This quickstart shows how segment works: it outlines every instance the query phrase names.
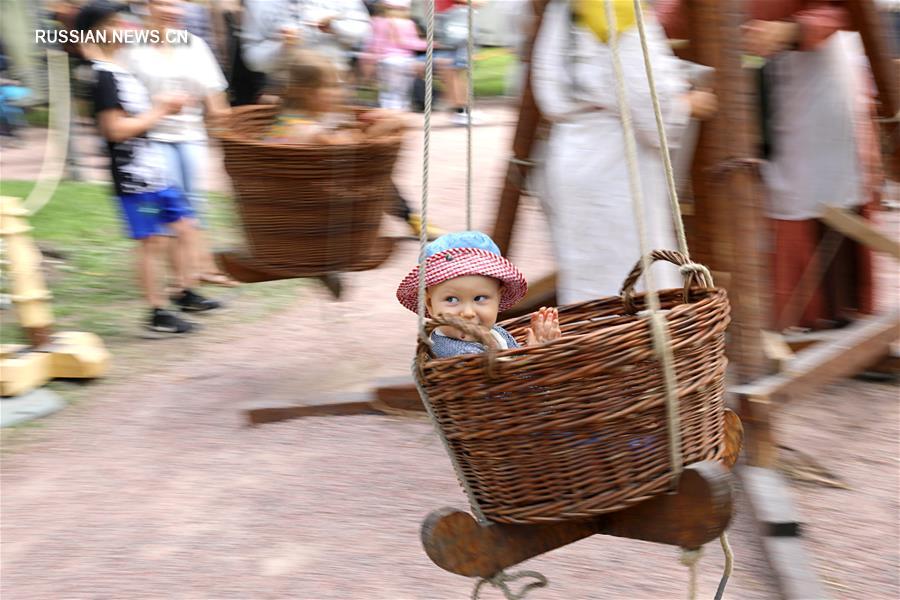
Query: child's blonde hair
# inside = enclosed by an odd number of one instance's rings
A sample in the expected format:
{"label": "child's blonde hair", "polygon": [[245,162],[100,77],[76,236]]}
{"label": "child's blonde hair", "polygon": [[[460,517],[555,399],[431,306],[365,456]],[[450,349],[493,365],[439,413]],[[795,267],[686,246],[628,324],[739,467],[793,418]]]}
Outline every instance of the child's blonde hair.
{"label": "child's blonde hair", "polygon": [[290,53],[283,69],[283,79],[284,83],[282,96],[283,106],[288,109],[301,111],[311,109],[312,100],[315,92],[324,87],[339,84],[340,80],[337,68],[331,60],[321,54],[305,49],[296,49]]}

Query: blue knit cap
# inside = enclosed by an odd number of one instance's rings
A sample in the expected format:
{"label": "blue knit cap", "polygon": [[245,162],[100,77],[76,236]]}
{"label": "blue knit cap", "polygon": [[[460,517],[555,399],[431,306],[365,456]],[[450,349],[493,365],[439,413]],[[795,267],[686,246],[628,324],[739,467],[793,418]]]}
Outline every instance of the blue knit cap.
{"label": "blue knit cap", "polygon": [[447,250],[457,248],[474,248],[484,250],[500,256],[501,254],[500,250],[496,243],[487,235],[479,231],[463,231],[450,233],[441,236],[427,245],[425,250],[426,258]]}

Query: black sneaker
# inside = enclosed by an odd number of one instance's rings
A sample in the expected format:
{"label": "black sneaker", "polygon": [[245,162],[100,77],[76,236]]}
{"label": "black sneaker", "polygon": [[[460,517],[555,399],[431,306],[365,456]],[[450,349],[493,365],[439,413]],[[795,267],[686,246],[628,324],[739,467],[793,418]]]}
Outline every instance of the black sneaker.
{"label": "black sneaker", "polygon": [[221,303],[215,300],[206,298],[188,289],[184,289],[181,293],[171,297],[172,302],[183,311],[188,312],[202,312],[220,308]]}
{"label": "black sneaker", "polygon": [[193,324],[181,318],[173,312],[164,309],[156,308],[152,310],[150,320],[147,326],[148,329],[155,332],[178,334],[191,332],[194,328]]}

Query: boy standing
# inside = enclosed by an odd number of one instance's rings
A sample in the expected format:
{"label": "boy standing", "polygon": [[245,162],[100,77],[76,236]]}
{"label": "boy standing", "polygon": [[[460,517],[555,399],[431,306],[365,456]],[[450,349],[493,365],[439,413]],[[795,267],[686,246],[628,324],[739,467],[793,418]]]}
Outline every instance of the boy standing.
{"label": "boy standing", "polygon": [[179,113],[186,99],[178,95],[161,95],[151,100],[146,89],[134,76],[116,62],[115,53],[121,45],[113,36],[122,26],[119,15],[126,7],[108,0],[93,0],[83,7],[76,20],[76,29],[82,32],[93,31],[98,43],[82,43],[82,52],[92,61],[97,83],[93,91],[94,109],[99,131],[107,141],[114,187],[131,237],[138,241],[137,253],[140,285],[152,310],[146,327],[153,331],[167,333],[188,333],[194,325],[163,307],[167,304],[159,286],[158,264],[165,254],[169,231],[175,234],[173,259],[176,284],[181,291],[170,299],[182,310],[198,312],[217,308],[221,305],[192,291],[190,260],[196,235],[193,213],[181,190],[167,186],[164,170],[166,162],[161,150],[147,139],[146,133],[163,116]]}

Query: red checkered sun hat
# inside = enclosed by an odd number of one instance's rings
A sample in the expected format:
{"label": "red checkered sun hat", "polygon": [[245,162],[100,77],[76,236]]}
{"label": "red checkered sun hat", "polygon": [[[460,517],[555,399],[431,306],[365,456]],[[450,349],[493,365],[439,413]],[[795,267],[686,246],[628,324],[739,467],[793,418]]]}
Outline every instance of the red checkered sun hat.
{"label": "red checkered sun hat", "polygon": [[[497,246],[490,237],[483,233],[475,231],[465,231],[441,236],[426,247],[426,289],[454,278],[470,275],[482,275],[500,280],[503,285],[499,309],[503,311],[518,303],[524,296],[527,290],[527,283],[524,276],[515,266],[502,256]],[[417,265],[407,274],[398,287],[397,297],[402,305],[413,312],[417,312],[419,277],[419,270]]]}

